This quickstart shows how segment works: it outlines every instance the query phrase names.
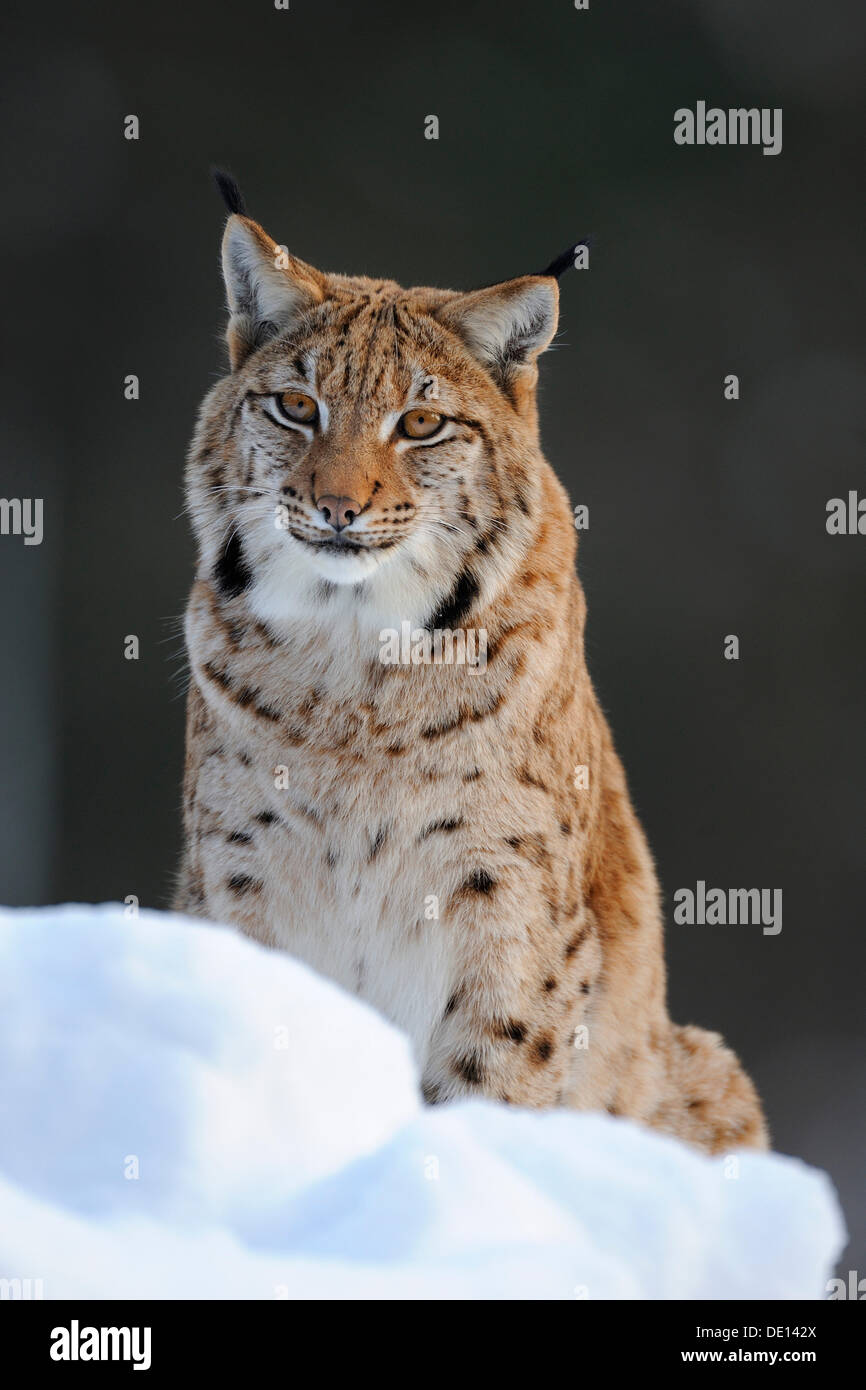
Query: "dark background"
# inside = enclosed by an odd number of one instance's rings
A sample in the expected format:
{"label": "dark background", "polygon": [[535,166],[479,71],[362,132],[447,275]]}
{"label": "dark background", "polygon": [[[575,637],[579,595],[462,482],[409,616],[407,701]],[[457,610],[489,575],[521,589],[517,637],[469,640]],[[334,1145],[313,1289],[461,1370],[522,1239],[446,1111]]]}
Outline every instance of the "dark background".
{"label": "dark background", "polygon": [[[221,207],[207,180],[212,159],[235,170],[255,215],[278,241],[324,268],[464,288],[536,269],[583,232],[595,233],[590,271],[566,277],[558,349],[543,360],[540,396],[545,450],[573,498],[591,508],[579,560],[590,609],[588,657],[658,863],[666,899],[672,1016],[722,1030],[757,1080],[778,1148],[828,1168],[840,1189],[854,1239],[841,1265],[865,1272],[863,1012],[864,579],[866,538],[825,534],[826,500],[865,486],[863,149],[866,12],[861,4],[782,0],[596,1],[582,14],[570,0],[446,2],[293,0],[287,13],[265,0],[199,0],[181,5],[38,6],[6,45],[2,103],[3,278],[2,495],[45,498],[45,540],[39,548],[0,536],[3,637],[0,900],[15,904],[139,897],[144,905],[165,906],[178,852],[183,710],[179,625],[194,560],[180,491],[184,453],[199,398],[222,369]],[[783,107],[783,151],[674,145],[673,111],[701,99],[718,106]],[[783,931],[672,924],[672,893],[703,878],[710,886],[783,888]],[[141,401],[123,400],[125,374],[140,375]],[[723,377],[740,375],[741,400],[723,400]],[[740,661],[722,659],[726,633],[741,637]],[[439,142],[423,139],[424,115],[440,116]],[[123,116],[140,117],[139,142],[123,139]],[[124,660],[123,638],[140,636],[141,660]]]}

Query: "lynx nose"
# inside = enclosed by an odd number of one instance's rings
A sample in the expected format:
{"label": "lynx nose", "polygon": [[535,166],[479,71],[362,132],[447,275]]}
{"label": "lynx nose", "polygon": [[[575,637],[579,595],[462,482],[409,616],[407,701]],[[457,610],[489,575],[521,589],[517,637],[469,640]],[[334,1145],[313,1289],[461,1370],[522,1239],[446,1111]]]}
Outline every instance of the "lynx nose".
{"label": "lynx nose", "polygon": [[338,533],[353,522],[361,510],[360,505],[351,497],[326,495],[316,499],[316,506],[324,518]]}

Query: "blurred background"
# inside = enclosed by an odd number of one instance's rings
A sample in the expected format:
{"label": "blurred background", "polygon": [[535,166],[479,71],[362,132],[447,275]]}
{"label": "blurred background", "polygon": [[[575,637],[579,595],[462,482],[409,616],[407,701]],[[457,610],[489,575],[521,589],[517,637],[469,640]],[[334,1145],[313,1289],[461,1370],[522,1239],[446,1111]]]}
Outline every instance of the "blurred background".
{"label": "blurred background", "polygon": [[[0,535],[4,679],[0,685],[0,901],[17,904],[138,897],[144,906],[167,906],[178,852],[184,708],[179,624],[194,563],[182,496],[183,459],[199,398],[224,368],[218,253],[224,214],[207,174],[213,160],[237,174],[254,215],[277,241],[324,268],[465,289],[539,268],[580,234],[594,233],[590,270],[564,278],[558,348],[542,361],[540,397],[544,447],[573,499],[591,511],[578,562],[589,603],[588,660],[656,857],[665,894],[672,1017],[723,1031],[757,1080],[777,1148],[829,1169],[842,1195],[853,1240],[840,1266],[866,1275],[864,1016],[866,536],[827,536],[826,501],[856,488],[865,497],[863,138],[866,11],[857,1],[765,0],[594,0],[584,13],[569,0],[477,0],[409,6],[399,0],[292,0],[286,12],[266,0],[147,5],[38,6],[6,40],[2,99],[4,369],[0,376],[1,496],[44,498],[44,543]],[[673,111],[697,104],[783,108],[783,151],[674,145]],[[674,925],[672,893],[701,879],[710,886],[783,888],[783,929]],[[725,635],[740,636],[740,661],[723,659]],[[740,400],[723,399],[726,374],[740,376]],[[123,399],[127,374],[140,376],[140,400]],[[126,635],[140,637],[140,660],[124,660]],[[139,117],[140,140],[124,140],[124,117]],[[439,116],[439,141],[423,138],[426,115]]]}

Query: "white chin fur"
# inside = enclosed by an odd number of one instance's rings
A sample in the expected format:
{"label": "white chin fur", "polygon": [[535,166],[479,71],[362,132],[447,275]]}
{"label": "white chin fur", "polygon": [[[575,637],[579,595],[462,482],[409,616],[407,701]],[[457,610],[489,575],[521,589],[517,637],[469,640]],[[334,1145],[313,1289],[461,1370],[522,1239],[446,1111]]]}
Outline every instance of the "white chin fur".
{"label": "white chin fur", "polygon": [[319,552],[311,549],[306,553],[311,566],[319,575],[336,584],[355,584],[366,579],[378,569],[383,559],[382,552],[362,552],[350,551],[342,554],[338,553]]}
{"label": "white chin fur", "polygon": [[[326,619],[332,631],[343,621],[359,624],[374,636],[384,627],[399,629],[401,620],[422,621],[440,596],[448,571],[432,537],[419,530],[408,540],[384,551],[349,554],[345,556],[321,555],[284,533],[275,547],[272,528],[264,525],[247,533],[246,543],[255,580],[247,600],[258,619],[277,624]],[[322,592],[322,580],[334,586],[328,595]],[[431,584],[430,574],[438,575],[440,582]],[[418,573],[417,565],[427,567]]]}

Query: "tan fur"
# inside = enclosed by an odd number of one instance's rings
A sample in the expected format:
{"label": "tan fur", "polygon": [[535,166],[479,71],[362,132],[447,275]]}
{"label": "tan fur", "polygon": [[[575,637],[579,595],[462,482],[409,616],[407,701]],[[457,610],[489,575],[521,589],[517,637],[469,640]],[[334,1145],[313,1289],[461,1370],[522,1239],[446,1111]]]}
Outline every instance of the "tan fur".
{"label": "tan fur", "polygon": [[[191,668],[184,795],[186,843],[178,908],[236,925],[259,940],[292,952],[369,1001],[410,1034],[429,1101],[483,1094],[518,1105],[596,1108],[636,1119],[714,1152],[767,1141],[754,1087],[716,1034],[672,1025],[667,1016],[659,891],[651,858],[584,662],[585,602],[575,572],[576,536],[566,495],[540,451],[535,404],[536,360],[555,328],[556,282],[532,276],[472,296],[320,273],[293,259],[273,268],[279,250],[257,225],[235,215],[228,223],[225,248],[233,371],[208,393],[187,465],[188,499],[201,557],[185,628]],[[381,664],[380,631],[408,621],[419,630],[449,611],[455,626],[488,633],[488,667]],[[369,551],[323,559],[307,543],[323,536],[314,500],[323,494],[356,498],[364,510],[350,531]],[[385,425],[426,395],[435,377],[431,406],[457,422],[447,442],[407,445]],[[268,419],[270,394],[293,385],[312,393],[327,413],[326,427],[307,434]],[[589,767],[589,789],[575,789],[575,766]]]}

